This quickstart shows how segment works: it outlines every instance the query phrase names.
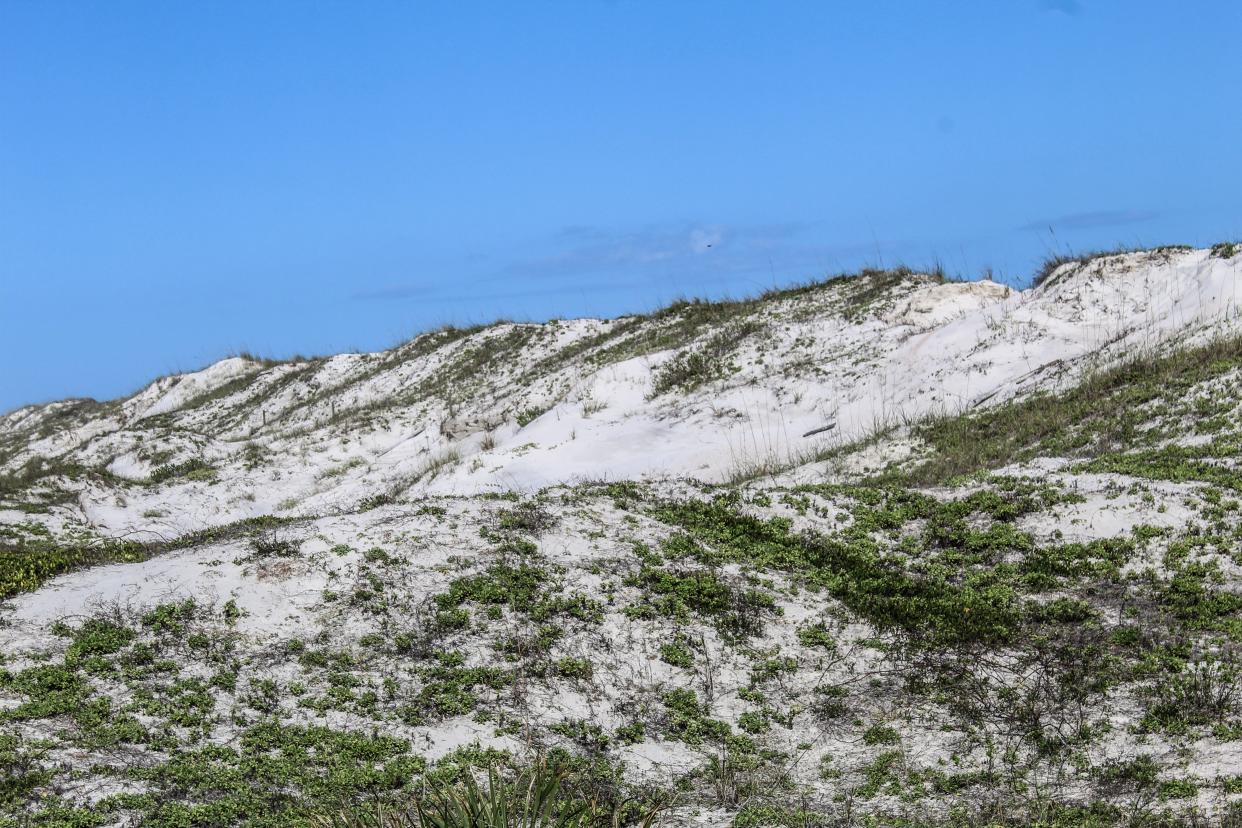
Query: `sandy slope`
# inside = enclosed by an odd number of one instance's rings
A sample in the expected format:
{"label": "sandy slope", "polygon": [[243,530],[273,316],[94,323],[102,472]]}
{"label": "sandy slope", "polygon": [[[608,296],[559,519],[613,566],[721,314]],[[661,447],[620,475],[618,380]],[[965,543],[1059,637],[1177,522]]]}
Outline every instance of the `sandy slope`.
{"label": "sandy slope", "polygon": [[[757,589],[773,600],[758,629],[736,641],[710,615],[661,615],[642,568],[660,565],[677,575],[704,562],[684,555],[686,526],[661,515],[660,505],[709,497],[699,485],[758,470],[780,471],[741,488],[737,513],[787,523],[790,538],[814,536],[859,545],[849,527],[870,519],[874,490],[796,488],[842,468],[813,460],[815,452],[924,415],[981,407],[1071,383],[1093,368],[1238,332],[1242,258],[1168,249],[1066,265],[1037,288],[1019,292],[991,283],[942,283],[928,276],[876,273],[734,305],[687,305],[650,317],[512,325],[427,334],[390,351],[269,365],[234,357],[192,374],[161,378],[130,398],[102,404],[76,400],[20,409],[0,418],[0,458],[9,473],[52,460],[88,470],[47,476],[0,502],[0,524],[43,524],[54,531],[160,539],[267,513],[295,519],[279,530],[286,552],[262,553],[253,533],[216,537],[145,561],[70,572],[0,608],[0,666],[15,673],[59,660],[67,642],[54,622],[113,617],[176,660],[183,680],[209,679],[219,665],[150,628],[145,612],[192,598],[197,608],[186,629],[233,648],[237,687],[212,686],[208,735],[191,734],[143,700],[170,690],[164,677],[99,668],[89,685],[153,730],[164,728],[190,744],[236,745],[241,731],[271,715],[284,724],[394,735],[431,761],[469,744],[521,752],[532,732],[541,744],[582,748],[583,722],[612,734],[606,756],[624,763],[628,780],[663,783],[710,766],[720,746],[677,735],[664,704],[670,689],[694,689],[709,716],[777,753],[765,770],[827,811],[848,795],[863,812],[942,813],[957,794],[909,800],[867,782],[898,744],[907,793],[931,776],[993,768],[998,743],[1021,789],[1054,790],[1069,802],[1104,795],[1138,809],[1148,794],[1092,788],[1110,761],[1154,756],[1162,782],[1197,780],[1178,805],[1221,814],[1242,766],[1237,740],[1209,729],[1154,736],[1137,726],[1153,691],[1147,675],[1110,685],[1076,707],[1042,694],[1063,678],[1017,645],[949,666],[987,690],[982,719],[963,718],[951,699],[909,691],[912,668],[847,594],[798,582],[803,575],[756,561],[711,567],[731,589]],[[1124,613],[1165,600],[1168,580],[1209,558],[1226,589],[1236,589],[1242,570],[1226,542],[1199,548],[1199,521],[1223,537],[1242,537],[1236,496],[1203,482],[1085,472],[1063,457],[1039,457],[1006,470],[1033,497],[1016,520],[976,509],[962,529],[1002,530],[990,537],[1014,567],[1066,543],[1125,542],[1127,559],[1107,584],[1066,579],[1023,593],[1036,604],[1072,596],[1097,603],[1100,641],[1130,623]],[[536,637],[548,624],[522,608],[469,602],[466,626],[439,628],[435,609],[452,583],[516,560],[538,567],[549,595],[594,601],[598,618],[554,615],[555,643],[515,660],[507,648],[514,634]],[[146,789],[115,773],[78,773],[84,766],[169,762],[169,749],[147,741],[119,758],[64,730],[63,715],[23,720],[23,734],[58,741],[59,792],[76,803]],[[477,693],[479,712],[402,717],[441,669],[432,650],[413,654],[395,642],[404,634],[461,654],[465,666],[521,672],[520,681]],[[1242,373],[1235,365],[1160,414],[1179,446],[1238,430]],[[1028,691],[1054,729],[1095,728],[1079,754],[1047,756],[1013,734]],[[940,553],[925,522],[896,506],[870,538],[895,557]],[[874,468],[918,450],[907,433],[847,456],[848,469]],[[669,824],[728,825],[738,805],[714,809],[705,793]],[[349,667],[329,671],[295,656],[308,646],[354,655]],[[1229,427],[1219,433],[1179,427],[1198,399]],[[702,354],[698,384],[661,390],[671,368]],[[1199,659],[1218,656],[1217,632],[1177,630]],[[938,502],[965,502],[975,490],[1014,495],[994,480],[933,493]],[[637,495],[572,483],[651,480]],[[825,719],[823,688],[837,689],[850,715]],[[274,711],[248,707],[265,681],[280,689]],[[678,641],[695,651],[691,666],[673,664],[663,648]],[[802,633],[823,624],[837,642],[827,651]],[[589,661],[588,678],[560,673],[563,659]],[[540,494],[520,500],[476,497],[501,490]],[[4,689],[0,709],[16,709],[24,695]],[[622,743],[616,736],[638,721],[646,734]],[[135,813],[115,807],[116,825],[135,824]],[[867,741],[875,727],[892,728],[891,741]],[[528,727],[523,738],[498,726],[501,719]],[[968,796],[991,797],[991,787],[975,785]]]}
{"label": "sandy slope", "polygon": [[[73,410],[71,402],[19,409],[0,421],[0,451],[7,471],[40,456],[106,468],[116,479],[65,484],[80,494],[65,516],[108,534],[157,533],[164,536],[266,513],[315,515],[345,509],[381,494],[530,490],[565,481],[689,476],[711,481],[754,470],[785,466],[833,444],[860,439],[879,427],[937,412],[953,412],[1059,384],[1086,370],[1174,340],[1186,342],[1238,327],[1240,258],[1223,259],[1200,250],[1134,253],[1065,266],[1042,286],[1018,292],[990,282],[946,283],[915,275],[889,281],[875,274],[753,303],[686,333],[669,333],[697,309],[646,318],[497,325],[461,335],[427,334],[391,351],[269,366],[234,357],[190,374],[162,378],[128,399]],[[651,393],[662,365],[724,333],[728,371],[694,389]],[[213,481],[175,479],[158,486],[123,486],[124,480],[144,481],[158,464],[202,460],[217,468]],[[734,344],[731,333],[741,321],[754,330]]]}

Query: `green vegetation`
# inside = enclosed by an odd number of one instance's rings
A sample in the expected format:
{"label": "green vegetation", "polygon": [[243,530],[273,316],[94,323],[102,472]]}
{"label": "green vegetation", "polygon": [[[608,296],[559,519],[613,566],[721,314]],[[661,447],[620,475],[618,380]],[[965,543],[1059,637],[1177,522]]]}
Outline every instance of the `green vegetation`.
{"label": "green vegetation", "polygon": [[250,535],[259,535],[254,541],[257,554],[263,554],[262,550],[272,551],[263,537],[270,538],[276,527],[289,524],[294,521],[268,516],[262,516],[189,534],[166,542],[142,543],[101,538],[57,538],[42,524],[32,523],[0,525],[0,600],[24,592],[32,591],[56,576],[78,570],[106,564],[140,562],[168,551]]}
{"label": "green vegetation", "polygon": [[634,617],[660,615],[672,618],[684,619],[694,615],[711,619],[721,634],[731,639],[741,639],[761,633],[763,616],[775,614],[776,606],[772,598],[760,590],[742,588],[730,583],[711,570],[675,569],[651,566],[645,563],[630,582],[651,597],[644,603],[632,607],[627,611]]}
{"label": "green vegetation", "polygon": [[694,656],[687,644],[681,641],[660,645],[659,653],[661,660],[671,665],[688,669],[694,667]]}
{"label": "green vegetation", "polygon": [[535,420],[549,409],[545,407],[528,407],[518,412],[516,416],[516,420],[519,426],[523,428]]}
{"label": "green vegetation", "polygon": [[580,594],[561,595],[550,581],[550,572],[536,565],[524,563],[515,566],[499,562],[478,575],[460,578],[451,583],[447,592],[435,597],[436,604],[442,610],[452,610],[467,602],[473,602],[487,606],[506,607],[535,621],[546,621],[557,616],[568,616],[586,622],[598,622],[603,615],[599,603]]}
{"label": "green vegetation", "polygon": [[[990,564],[1007,550],[1028,548],[1031,541],[1002,522],[987,531],[969,530],[966,519],[977,509],[1006,515],[1021,507],[997,497],[976,496],[948,504],[904,490],[865,489],[852,526],[836,537],[807,538],[792,533],[787,518],[759,519],[740,511],[736,493],[725,493],[712,500],[662,504],[653,511],[660,519],[683,528],[713,549],[703,554],[710,559],[741,562],[788,572],[811,584],[825,588],[881,631],[901,633],[908,642],[928,647],[998,644],[1011,636],[1021,616],[1013,585]],[[722,613],[740,600],[726,593],[710,573],[682,576],[646,567],[640,576],[651,591],[676,596],[682,604]],[[929,521],[923,535],[942,562],[915,576],[873,536],[871,529],[895,521],[899,524],[921,519]],[[754,633],[756,613],[751,607],[724,618],[742,633]],[[772,610],[771,599],[747,592],[756,607]]]}
{"label": "green vegetation", "polygon": [[197,458],[193,458],[176,464],[166,464],[156,467],[149,476],[149,484],[156,485],[174,479],[183,479],[189,481],[208,481],[214,479],[215,473],[215,468],[204,460]]}
{"label": "green vegetation", "polygon": [[1242,251],[1242,243],[1234,242],[1222,242],[1212,246],[1210,250],[1210,255],[1215,258],[1230,259]]}
{"label": "green vegetation", "polygon": [[[1088,828],[1237,824],[1242,774],[1226,766],[1242,736],[1237,649],[1242,639],[1242,471],[1242,338],[1135,359],[1059,392],[910,426],[918,445],[910,460],[839,483],[714,486],[685,481],[591,483],[477,497],[401,498],[401,481],[361,500],[362,511],[309,521],[261,517],[155,544],[104,543],[35,522],[0,525],[0,599],[77,567],[220,543],[186,558],[199,580],[109,604],[90,604],[41,630],[27,620],[8,628],[0,659],[0,828],[126,824],[172,828],[207,826],[636,825],[670,802],[681,819],[759,826],[887,825]],[[737,342],[783,324],[753,300],[678,303],[642,321],[593,322],[590,335],[542,351],[545,366],[672,352],[655,376],[654,395],[684,392],[730,375]],[[460,401],[521,377],[505,360],[519,349],[559,338],[554,326],[509,325],[428,333],[386,356],[359,355],[363,378],[422,359],[435,367],[403,385],[397,405]],[[312,362],[243,377],[192,402],[203,418],[226,396],[266,404],[308,391],[291,404],[339,430],[342,449],[324,483],[357,466],[354,422],[404,427],[385,401],[336,410],[338,396]],[[30,514],[57,512],[81,481],[151,498],[154,484],[213,479],[212,466],[148,444],[134,451],[156,470],[146,482],[123,481],[67,462],[31,461],[0,482],[5,503]],[[850,320],[883,312],[919,283],[902,268],[785,291]],[[547,401],[573,399],[579,389],[541,385],[494,402],[494,422],[461,422],[464,434],[529,424]],[[272,455],[251,439],[229,459],[264,477]],[[265,441],[276,429],[247,408],[248,429]],[[67,405],[62,426],[99,411]],[[427,453],[426,476],[457,455]],[[1023,462],[1058,457],[1057,472]],[[161,414],[147,425],[172,429],[175,419]],[[463,746],[434,761],[446,740]]]}
{"label": "green vegetation", "polygon": [[710,717],[710,711],[700,703],[695,691],[685,688],[679,688],[666,692],[662,698],[666,713],[664,729],[666,738],[678,740],[690,745],[698,745],[707,740],[718,741],[723,739],[731,733],[728,724]]}
{"label": "green vegetation", "polygon": [[[1144,426],[1162,411],[1152,406],[1182,403],[1186,415],[1205,423],[1233,409],[1237,399],[1228,394],[1203,400],[1191,409],[1190,390],[1242,367],[1242,341],[1242,337],[1214,341],[1192,349],[1139,356],[1119,366],[1089,375],[1071,389],[1058,394],[1043,394],[965,415],[940,417],[916,427],[913,432],[932,449],[929,457],[911,469],[888,475],[903,485],[926,485],[986,471],[1038,456],[1102,458],[1095,470],[1124,470],[1160,479],[1205,479],[1221,476],[1232,486],[1237,482],[1227,471],[1202,462],[1227,451],[1231,457],[1237,443],[1224,441],[1196,448],[1160,447],[1134,457],[1115,455],[1119,451],[1142,451],[1167,433]],[[1170,426],[1183,427],[1180,412],[1174,409],[1162,412]]]}
{"label": "green vegetation", "polygon": [[609,801],[590,790],[590,783],[572,769],[543,758],[509,779],[494,767],[488,767],[484,785],[469,773],[454,782],[434,782],[412,795],[408,804],[351,809],[314,817],[314,825],[334,828],[400,828],[404,826],[423,828],[589,828],[629,823],[646,827],[652,825],[660,810],[659,804],[623,804]]}
{"label": "green vegetation", "polygon": [[88,567],[111,563],[144,561],[151,554],[146,547],[133,542],[84,540],[70,543],[56,541],[44,526],[37,524],[25,524],[18,527],[0,525],[0,600],[23,592],[32,591],[58,575]]}
{"label": "green vegetation", "polygon": [[[1032,278],[1032,286],[1037,287],[1046,284],[1053,273],[1063,266],[1069,264],[1085,265],[1098,260],[1130,253],[1143,253],[1166,256],[1171,253],[1191,251],[1192,247],[1185,245],[1166,245],[1148,250],[1123,246],[1108,250],[1104,250],[1081,253],[1056,254],[1046,259]],[[1220,246],[1213,246],[1213,252]]]}
{"label": "green vegetation", "polygon": [[745,320],[729,325],[700,344],[676,354],[657,369],[654,376],[652,396],[658,396],[673,390],[688,392],[710,381],[724,377],[729,369],[728,358],[745,339],[761,331],[763,326],[752,320]]}

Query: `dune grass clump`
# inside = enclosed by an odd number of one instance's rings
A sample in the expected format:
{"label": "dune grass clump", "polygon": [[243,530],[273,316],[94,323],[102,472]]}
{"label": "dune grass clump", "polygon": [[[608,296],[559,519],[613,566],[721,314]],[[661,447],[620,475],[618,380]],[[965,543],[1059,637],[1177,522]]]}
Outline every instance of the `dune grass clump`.
{"label": "dune grass clump", "polygon": [[1242,243],[1238,242],[1222,242],[1212,246],[1210,253],[1210,257],[1225,259],[1230,259],[1242,251]]}
{"label": "dune grass clump", "polygon": [[[933,418],[915,427],[914,434],[931,446],[931,454],[916,466],[898,475],[896,481],[909,485],[932,485],[1043,455],[1089,458],[1102,457],[1121,448],[1131,452],[1160,437],[1162,432],[1145,427],[1151,415],[1146,406],[1165,400],[1180,399],[1197,385],[1219,377],[1242,366],[1242,336],[1217,340],[1194,349],[1141,355],[1121,365],[1088,376],[1072,388],[1059,393],[1038,395],[978,412]],[[1109,461],[1107,470],[1134,472],[1141,464],[1151,468],[1153,478],[1168,479],[1156,463]],[[1194,477],[1185,467],[1163,464],[1187,479]],[[1153,453],[1154,460],[1166,460],[1173,449]],[[1220,402],[1220,406],[1233,407],[1231,398]],[[1202,454],[1211,446],[1195,449]],[[1202,420],[1201,412],[1189,412]]]}
{"label": "dune grass clump", "polygon": [[656,370],[654,375],[652,397],[656,397],[674,390],[689,392],[709,382],[725,377],[730,369],[728,358],[744,340],[762,329],[762,324],[748,319],[728,325],[725,329],[713,335],[700,345],[679,352]]}
{"label": "dune grass clump", "polygon": [[482,784],[468,772],[458,782],[429,782],[406,803],[348,808],[332,813],[314,815],[312,824],[321,828],[589,828],[633,824],[648,828],[659,813],[659,806],[633,807],[636,803],[609,802],[569,784],[570,771],[542,759],[508,779],[491,766]]}
{"label": "dune grass clump", "polygon": [[215,468],[202,459],[194,458],[179,463],[160,465],[153,470],[148,479],[150,484],[155,485],[174,479],[183,479],[189,481],[204,481],[213,479],[215,475]]}

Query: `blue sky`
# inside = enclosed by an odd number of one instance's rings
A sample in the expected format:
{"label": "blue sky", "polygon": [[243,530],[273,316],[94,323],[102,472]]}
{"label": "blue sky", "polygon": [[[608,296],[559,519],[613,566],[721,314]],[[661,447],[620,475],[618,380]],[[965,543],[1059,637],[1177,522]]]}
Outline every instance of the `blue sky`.
{"label": "blue sky", "polygon": [[164,372],[190,369],[242,348],[278,356],[385,347],[433,324],[645,311],[681,295],[737,295],[868,265],[941,263],[969,278],[988,268],[1019,284],[1053,251],[1242,238],[1242,104],[1242,3],[1081,0],[798,2],[539,0],[535,2],[71,2],[9,0],[0,4],[0,409],[65,396],[115,397]]}

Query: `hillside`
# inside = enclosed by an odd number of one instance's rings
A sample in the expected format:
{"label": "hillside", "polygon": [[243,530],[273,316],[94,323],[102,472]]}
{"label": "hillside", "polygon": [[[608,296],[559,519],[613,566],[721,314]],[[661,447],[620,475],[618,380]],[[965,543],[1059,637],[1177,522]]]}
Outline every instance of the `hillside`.
{"label": "hillside", "polygon": [[650,315],[432,331],[389,351],[278,363],[237,356],[111,402],[72,400],[18,409],[0,419],[0,786],[1,825],[141,825],[303,825],[338,808],[401,798],[428,779],[454,780],[474,766],[520,767],[537,754],[567,767],[573,790],[634,816],[659,802],[664,825],[830,825],[862,819],[1102,825],[1226,821],[1242,815],[1242,712],[1236,651],[1242,632],[1242,250],[1223,244],[1209,250],[1170,248],[1065,261],[1027,291],[900,270],[867,272],[737,302],[682,302]]}

